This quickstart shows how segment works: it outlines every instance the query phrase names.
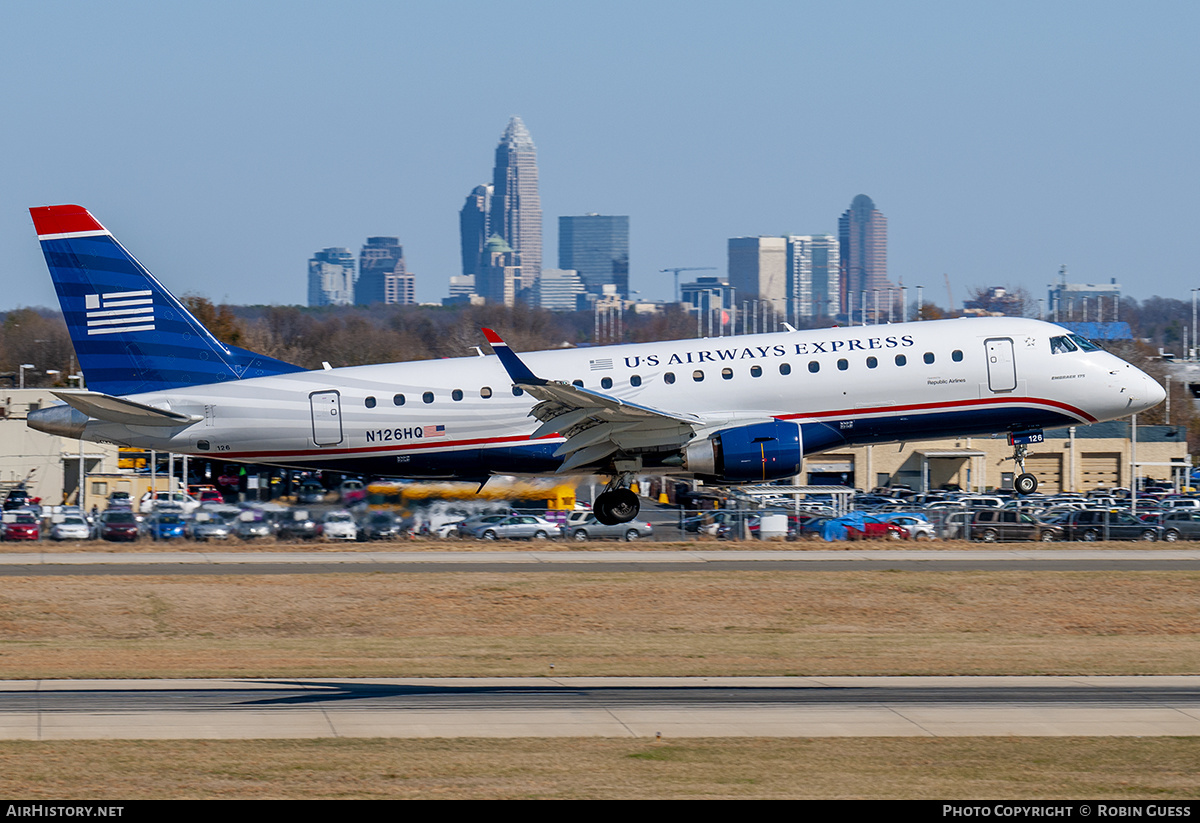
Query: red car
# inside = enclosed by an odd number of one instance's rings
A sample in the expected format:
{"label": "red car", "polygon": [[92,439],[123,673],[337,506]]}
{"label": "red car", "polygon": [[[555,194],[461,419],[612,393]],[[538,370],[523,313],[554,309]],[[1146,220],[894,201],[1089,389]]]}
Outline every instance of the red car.
{"label": "red car", "polygon": [[30,540],[37,541],[40,537],[40,521],[30,512],[18,512],[11,515],[7,515],[3,527],[3,539],[7,541]]}

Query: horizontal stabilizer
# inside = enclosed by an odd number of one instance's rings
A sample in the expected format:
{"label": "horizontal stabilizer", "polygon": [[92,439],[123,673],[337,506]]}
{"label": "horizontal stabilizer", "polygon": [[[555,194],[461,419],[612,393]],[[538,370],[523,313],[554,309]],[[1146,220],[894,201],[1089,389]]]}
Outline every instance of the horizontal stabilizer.
{"label": "horizontal stabilizer", "polygon": [[97,392],[55,391],[51,392],[72,407],[92,418],[120,424],[156,427],[183,427],[199,421],[202,417],[171,412],[121,398]]}

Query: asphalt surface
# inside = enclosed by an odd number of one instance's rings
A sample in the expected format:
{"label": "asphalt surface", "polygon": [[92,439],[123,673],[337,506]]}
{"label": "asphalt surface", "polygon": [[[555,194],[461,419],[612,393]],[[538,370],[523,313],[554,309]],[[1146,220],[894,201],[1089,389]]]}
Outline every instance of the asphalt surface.
{"label": "asphalt surface", "polygon": [[572,737],[875,736],[1037,736],[1200,735],[1200,677],[654,678],[534,678],[103,681],[0,681],[0,739],[229,739],[342,737]]}

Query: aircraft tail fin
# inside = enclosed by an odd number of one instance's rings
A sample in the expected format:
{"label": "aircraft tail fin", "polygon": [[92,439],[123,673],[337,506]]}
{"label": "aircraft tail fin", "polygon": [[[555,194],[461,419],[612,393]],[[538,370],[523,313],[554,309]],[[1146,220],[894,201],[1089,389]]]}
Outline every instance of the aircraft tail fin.
{"label": "aircraft tail fin", "polygon": [[90,389],[109,395],[125,395],[301,371],[300,367],[220,342],[85,209],[74,204],[30,208],[31,214],[76,352]]}

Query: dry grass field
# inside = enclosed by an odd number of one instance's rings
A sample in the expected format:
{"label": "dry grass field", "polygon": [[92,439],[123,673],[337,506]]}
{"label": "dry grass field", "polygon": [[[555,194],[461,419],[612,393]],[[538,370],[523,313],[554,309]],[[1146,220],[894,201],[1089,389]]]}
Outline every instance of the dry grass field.
{"label": "dry grass field", "polygon": [[792,798],[939,799],[1152,799],[1157,803],[1197,798],[1200,748],[1191,738],[1068,738],[1002,739],[952,738],[878,739],[710,739],[659,741],[621,739],[184,741],[17,743],[0,744],[0,793],[11,799],[467,799]]}
{"label": "dry grass field", "polygon": [[544,572],[155,577],[11,577],[0,588],[0,673],[7,678],[295,676],[538,676],[554,665],[556,675],[1200,674],[1200,572],[691,572],[676,573],[598,573]]}

